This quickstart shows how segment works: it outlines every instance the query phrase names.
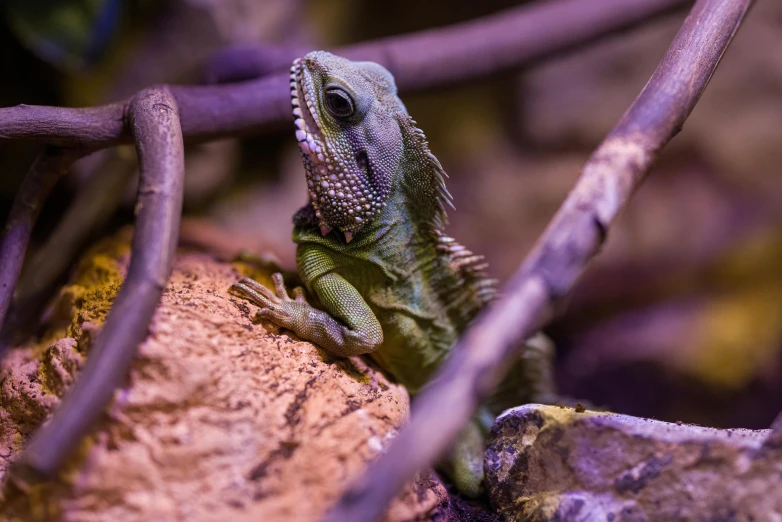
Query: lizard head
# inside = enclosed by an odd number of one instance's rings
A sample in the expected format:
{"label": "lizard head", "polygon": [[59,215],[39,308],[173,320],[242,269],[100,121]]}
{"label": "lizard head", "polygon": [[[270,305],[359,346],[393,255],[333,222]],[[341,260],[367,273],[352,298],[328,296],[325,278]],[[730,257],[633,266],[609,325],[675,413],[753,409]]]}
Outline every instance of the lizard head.
{"label": "lizard head", "polygon": [[409,120],[406,109],[397,96],[393,77],[383,66],[370,62],[354,62],[323,51],[314,51],[295,61],[291,67],[290,86],[296,135],[304,163],[309,194],[322,234],[326,235],[334,228],[341,230],[349,243],[355,233],[374,219],[386,205],[394,183],[393,177],[403,158],[404,140],[399,123],[400,115]]}

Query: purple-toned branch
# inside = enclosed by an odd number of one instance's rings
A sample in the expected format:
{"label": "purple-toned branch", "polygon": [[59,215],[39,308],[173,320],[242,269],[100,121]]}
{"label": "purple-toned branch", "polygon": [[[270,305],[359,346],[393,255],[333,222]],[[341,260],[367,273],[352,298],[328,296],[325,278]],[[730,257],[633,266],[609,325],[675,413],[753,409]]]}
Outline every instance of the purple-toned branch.
{"label": "purple-toned branch", "polygon": [[213,85],[248,81],[288,70],[294,59],[307,53],[311,48],[304,46],[284,46],[269,44],[241,44],[228,47],[215,52],[202,66],[199,76],[200,83]]}
{"label": "purple-toned branch", "polygon": [[82,155],[79,151],[48,146],[33,163],[16,196],[5,228],[0,249],[0,323],[2,326],[12,300],[16,283],[20,275],[25,254],[34,226],[43,204],[57,181],[67,172],[73,162]]}
{"label": "purple-toned branch", "polygon": [[[630,28],[691,2],[687,0],[554,0],[508,10],[480,19],[443,28],[344,47],[335,51],[352,59],[372,60],[387,66],[395,76],[400,92],[444,86],[516,69],[542,59]],[[289,83],[287,71],[244,83],[215,86],[186,86],[170,87],[179,107],[184,137],[197,141],[270,129],[289,121]],[[81,145],[102,148],[130,141],[130,135],[122,123],[126,102],[94,108],[83,109],[25,106],[0,109],[0,139],[34,139],[57,144]],[[310,49],[291,48],[278,51],[263,64],[264,72],[290,62]]]}
{"label": "purple-toned branch", "polygon": [[[393,74],[401,92],[444,86],[519,68],[533,61],[559,53],[649,21],[651,17],[666,13],[693,2],[680,0],[591,0],[558,0],[527,4],[481,18],[454,25],[337,48],[333,52],[351,59],[375,61],[387,67]],[[213,57],[204,75],[210,82],[219,83],[255,78],[288,68],[291,61],[312,49],[301,47],[277,48],[269,46],[244,46],[225,50]]]}
{"label": "purple-toned branch", "polygon": [[146,336],[149,324],[171,271],[178,235],[182,204],[184,168],[184,146],[176,103],[167,86],[141,91],[129,104],[129,126],[135,143],[140,165],[140,181],[138,195],[138,213],[127,277],[97,338],[78,381],[68,393],[50,421],[35,435],[16,469],[16,476],[23,480],[50,477],[104,411],[115,390],[123,381],[138,346]]}
{"label": "purple-toned branch", "polygon": [[69,208],[59,221],[44,245],[27,260],[18,282],[12,306],[2,327],[3,339],[25,339],[37,326],[37,318],[63,276],[69,269],[83,247],[112,213],[118,208],[125,189],[136,172],[135,164],[123,161],[115,154],[109,154],[108,162],[103,162],[104,171],[92,178],[76,196]]}
{"label": "purple-toned branch", "polygon": [[391,499],[419,470],[435,461],[446,449],[481,402],[486,399],[523,347],[522,341],[549,319],[558,303],[570,290],[589,262],[598,252],[614,219],[646,176],[660,151],[679,130],[696,104],[753,0],[698,0],[649,82],[616,126],[587,161],[578,182],[530,254],[503,291],[504,297],[482,313],[457,344],[450,358],[414,403],[411,422],[400,433],[388,449],[340,500],[326,518],[328,522],[366,522],[378,519]]}
{"label": "purple-toned branch", "polygon": [[450,85],[493,74],[515,70],[536,60],[558,54],[605,36],[648,22],[651,16],[662,14],[691,3],[691,1],[661,0],[559,0],[532,3],[459,25],[427,31],[405,37],[389,38],[376,43],[362,44],[343,49],[348,58],[376,61],[387,66],[405,91]]}
{"label": "purple-toned branch", "polygon": [[96,149],[109,147],[117,144],[130,142],[130,136],[124,124],[127,103],[116,103],[92,108],[69,108],[42,106],[19,105],[0,109],[0,139],[30,139],[63,146],[84,146]]}

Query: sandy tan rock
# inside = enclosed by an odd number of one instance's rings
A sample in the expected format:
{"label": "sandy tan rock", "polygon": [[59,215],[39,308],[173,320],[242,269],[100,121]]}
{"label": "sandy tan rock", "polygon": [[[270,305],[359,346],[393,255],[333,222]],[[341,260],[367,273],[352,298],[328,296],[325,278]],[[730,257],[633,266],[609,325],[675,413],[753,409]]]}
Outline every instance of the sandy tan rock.
{"label": "sandy tan rock", "polygon": [[491,500],[507,521],[671,521],[774,521],[782,519],[782,421],[776,437],[769,437],[769,430],[723,430],[662,422],[623,415],[594,412],[577,413],[574,409],[551,406],[528,405],[507,411],[493,426],[486,458],[487,483]]}
{"label": "sandy tan rock", "polygon": [[[255,308],[225,292],[241,276],[236,265],[217,262],[205,253],[181,252],[146,341],[141,346],[127,385],[119,391],[106,417],[57,480],[33,487],[28,494],[21,494],[6,484],[3,512],[8,519],[88,521],[200,520],[314,520],[389,442],[409,413],[408,393],[359,358],[334,359],[312,345],[250,321]],[[0,464],[4,472],[31,433],[54,408],[88,353],[89,341],[105,316],[127,262],[127,248],[108,244],[88,255],[72,284],[63,291],[53,319],[54,329],[42,343],[17,348],[3,361],[0,418]],[[448,500],[444,489],[437,480],[427,475],[408,487],[391,508],[388,521],[430,520]]]}

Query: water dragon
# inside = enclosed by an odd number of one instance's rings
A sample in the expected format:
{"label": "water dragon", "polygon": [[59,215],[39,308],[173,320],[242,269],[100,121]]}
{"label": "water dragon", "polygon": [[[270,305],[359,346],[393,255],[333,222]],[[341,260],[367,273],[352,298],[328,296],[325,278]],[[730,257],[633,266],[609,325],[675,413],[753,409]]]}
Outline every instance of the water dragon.
{"label": "water dragon", "polygon": [[[388,70],[373,62],[354,62],[319,50],[294,61],[289,78],[295,132],[306,174],[310,202],[295,214],[293,240],[297,244],[296,265],[308,293],[315,298],[310,305],[300,287],[289,297],[280,273],[273,274],[274,291],[248,278],[232,286],[232,292],[260,306],[257,317],[288,329],[337,356],[368,355],[415,395],[440,365],[466,326],[495,297],[495,282],[486,275],[487,262],[445,234],[446,208],[452,206],[442,165],[430,151],[427,140],[398,97],[394,78]],[[483,475],[483,436],[494,415],[504,407],[530,401],[549,402],[553,392],[549,367],[551,347],[548,342],[531,342],[525,358],[513,369],[498,393],[464,429],[441,467],[463,493],[472,496],[480,494]]]}

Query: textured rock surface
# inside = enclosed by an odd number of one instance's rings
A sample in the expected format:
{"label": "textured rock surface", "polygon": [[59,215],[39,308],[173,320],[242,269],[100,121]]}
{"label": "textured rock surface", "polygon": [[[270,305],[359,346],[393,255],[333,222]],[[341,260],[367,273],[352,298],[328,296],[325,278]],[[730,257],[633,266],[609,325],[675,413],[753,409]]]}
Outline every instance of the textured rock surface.
{"label": "textured rock surface", "polygon": [[[313,346],[251,322],[255,309],[225,292],[249,267],[216,262],[207,254],[181,251],[145,343],[141,346],[126,386],[118,392],[107,414],[58,479],[32,488],[26,495],[5,483],[2,510],[7,519],[103,521],[168,520],[314,520],[383,448],[408,416],[408,393],[358,358],[336,360]],[[57,404],[88,354],[90,339],[101,325],[127,265],[127,245],[122,241],[106,243],[88,255],[69,286],[63,290],[52,317],[52,329],[39,344],[16,348],[3,362],[0,392],[0,469],[4,473],[29,436]],[[391,507],[388,521],[447,520],[447,494],[439,481],[425,475],[407,488]],[[252,274],[263,281],[269,274]]]}
{"label": "textured rock surface", "polygon": [[782,520],[782,436],[769,437],[770,431],[721,430],[642,419],[622,415],[593,412],[578,413],[572,409],[552,406],[528,405],[507,411],[493,426],[486,461],[488,487],[491,500],[508,521],[714,521],[773,521]]}

